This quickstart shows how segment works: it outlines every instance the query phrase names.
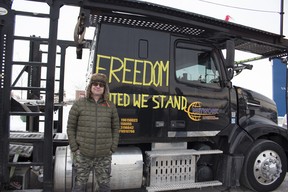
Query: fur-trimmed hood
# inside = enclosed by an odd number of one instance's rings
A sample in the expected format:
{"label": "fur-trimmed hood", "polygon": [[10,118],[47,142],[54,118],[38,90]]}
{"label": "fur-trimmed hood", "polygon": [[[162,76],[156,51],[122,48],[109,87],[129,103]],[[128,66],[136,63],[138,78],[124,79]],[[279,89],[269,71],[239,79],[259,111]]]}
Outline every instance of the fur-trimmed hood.
{"label": "fur-trimmed hood", "polygon": [[107,80],[107,76],[105,74],[101,73],[95,73],[91,75],[89,83],[86,90],[86,98],[92,99],[91,93],[91,89],[92,83],[97,82],[101,82],[105,84],[104,94],[103,94],[102,98],[107,101],[108,99],[109,101],[109,88]]}

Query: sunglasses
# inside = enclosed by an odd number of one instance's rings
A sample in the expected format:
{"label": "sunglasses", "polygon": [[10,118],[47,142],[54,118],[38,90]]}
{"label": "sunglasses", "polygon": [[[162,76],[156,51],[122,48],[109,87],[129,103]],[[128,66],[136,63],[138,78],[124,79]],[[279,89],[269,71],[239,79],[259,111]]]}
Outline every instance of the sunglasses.
{"label": "sunglasses", "polygon": [[95,82],[91,84],[94,86],[98,86],[103,88],[104,86],[105,88],[105,83],[99,82]]}

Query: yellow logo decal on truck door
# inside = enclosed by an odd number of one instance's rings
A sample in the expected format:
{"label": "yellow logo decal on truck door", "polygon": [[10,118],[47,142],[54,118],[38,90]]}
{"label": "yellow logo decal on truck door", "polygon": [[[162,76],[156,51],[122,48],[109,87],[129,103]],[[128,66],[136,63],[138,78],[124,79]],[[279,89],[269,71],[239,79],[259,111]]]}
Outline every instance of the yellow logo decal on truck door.
{"label": "yellow logo decal on truck door", "polygon": [[184,110],[188,115],[191,120],[196,121],[200,121],[205,119],[206,120],[216,120],[220,118],[216,116],[219,114],[219,110],[218,108],[202,107],[202,103],[200,102],[192,102],[187,109]]}

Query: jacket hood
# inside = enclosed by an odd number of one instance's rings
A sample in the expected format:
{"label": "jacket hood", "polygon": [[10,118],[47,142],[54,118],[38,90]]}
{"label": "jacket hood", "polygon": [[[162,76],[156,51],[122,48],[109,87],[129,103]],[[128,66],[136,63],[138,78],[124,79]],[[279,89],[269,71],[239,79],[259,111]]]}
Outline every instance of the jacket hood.
{"label": "jacket hood", "polygon": [[108,100],[109,98],[109,88],[107,80],[107,76],[105,74],[101,73],[95,73],[91,75],[89,83],[86,89],[86,98],[91,99],[92,99],[91,90],[92,84],[95,82],[100,82],[105,84],[105,87],[104,92],[102,97],[104,100]]}

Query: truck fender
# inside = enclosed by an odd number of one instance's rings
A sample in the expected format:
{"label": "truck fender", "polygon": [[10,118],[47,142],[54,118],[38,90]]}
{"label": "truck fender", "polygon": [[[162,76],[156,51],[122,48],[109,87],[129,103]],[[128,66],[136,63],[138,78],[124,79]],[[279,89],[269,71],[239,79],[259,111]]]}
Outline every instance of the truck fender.
{"label": "truck fender", "polygon": [[[226,157],[226,163],[230,164],[226,166],[232,168],[232,169],[227,168],[225,175],[229,175],[229,177],[224,177],[223,181],[225,186],[239,186],[240,177],[244,163],[245,159],[245,155],[247,151],[255,142],[255,141],[260,139],[264,137],[267,137],[267,140],[274,140],[277,136],[284,138],[288,138],[283,136],[286,135],[285,129],[278,127],[279,126],[269,124],[269,125],[258,122],[259,123],[254,122],[244,128],[238,127],[234,127],[233,131],[230,132],[228,139],[229,146],[228,153]],[[268,139],[268,137],[273,135],[273,138]]]}
{"label": "truck fender", "polygon": [[245,126],[239,127],[234,131],[233,130],[229,136],[229,144],[230,142],[229,153],[232,154],[244,154],[254,141],[265,136],[269,137],[270,135],[278,136],[287,140],[287,133],[285,129],[276,125],[275,123],[271,121],[267,121],[267,119],[257,116],[259,117],[255,116],[254,117],[249,119],[249,121]]}
{"label": "truck fender", "polygon": [[249,133],[247,133],[245,129],[242,128],[237,125],[234,125],[232,128],[231,126],[227,129],[230,130],[228,134],[227,132],[226,135],[228,135],[228,139],[227,144],[228,142],[228,147],[226,151],[226,153],[231,154],[243,154],[249,145],[250,145],[254,142],[253,137],[250,136]]}

